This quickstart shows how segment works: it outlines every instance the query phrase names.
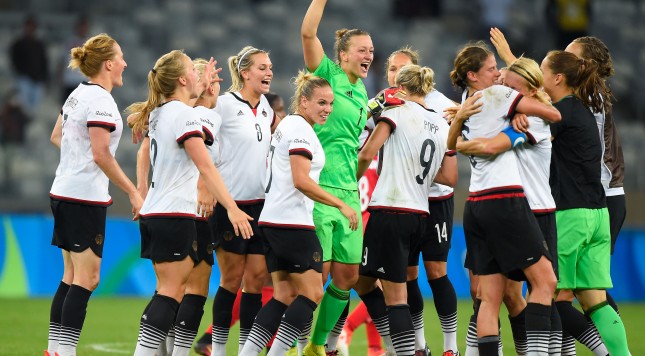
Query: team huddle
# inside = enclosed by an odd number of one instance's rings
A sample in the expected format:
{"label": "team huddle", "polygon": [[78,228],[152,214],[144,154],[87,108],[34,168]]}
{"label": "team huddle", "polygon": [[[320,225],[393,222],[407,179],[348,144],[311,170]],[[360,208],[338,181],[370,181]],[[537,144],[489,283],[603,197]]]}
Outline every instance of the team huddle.
{"label": "team huddle", "polygon": [[[98,34],[71,51],[70,67],[79,69],[88,78],[67,97],[50,138],[62,154],[50,194],[54,225],[52,244],[62,249],[64,274],[52,302],[46,355],[75,355],[90,297],[99,282],[110,181],[128,194],[141,234],[141,257],[152,261],[157,288],[142,313],[134,355],[188,355],[198,332],[208,294],[212,265],[217,262],[221,276],[212,307],[213,323],[194,349],[202,355],[225,355],[231,324],[240,320],[239,355],[257,355],[269,346],[268,355],[345,355],[356,320],[368,322],[369,355],[431,355],[424,334],[423,300],[418,283],[418,263],[422,257],[443,334],[443,356],[461,355],[457,345],[457,298],[447,273],[454,209],[453,190],[458,178],[456,152],[462,153],[470,161],[471,177],[463,221],[467,248],[465,267],[470,271],[473,308],[464,355],[501,355],[499,314],[502,301],[507,305],[517,355],[575,355],[575,339],[598,355],[629,356],[625,329],[615,303],[606,290],[613,287],[609,273],[610,255],[625,217],[622,151],[611,113],[613,96],[605,81],[614,72],[607,47],[595,37],[579,37],[563,51],[550,51],[540,64],[524,56],[516,59],[499,29],[490,29],[491,41],[507,67],[498,70],[494,54],[482,41],[464,46],[457,55],[450,76],[453,85],[462,91],[462,103],[455,103],[434,88],[434,71],[419,65],[419,54],[409,46],[393,52],[385,63],[389,87],[370,100],[362,80],[366,78],[375,55],[370,34],[360,29],[336,31],[335,58],[327,57],[317,34],[327,0],[312,0],[302,23],[301,34],[305,68],[294,79],[295,90],[287,116],[282,100],[271,93],[272,65],[268,52],[248,45],[227,60],[233,84],[220,96],[220,80],[216,60],[192,59],[178,49],[159,57],[148,73],[148,98],[126,107],[134,142],[139,144],[136,185],[124,173],[114,157],[124,127],[121,114],[110,92],[123,85],[122,74],[127,66],[119,44],[107,34]],[[358,182],[378,156],[378,180],[368,205],[370,217],[363,233]],[[357,291],[362,303],[349,315],[350,289]],[[585,314],[571,305],[576,297]]]}

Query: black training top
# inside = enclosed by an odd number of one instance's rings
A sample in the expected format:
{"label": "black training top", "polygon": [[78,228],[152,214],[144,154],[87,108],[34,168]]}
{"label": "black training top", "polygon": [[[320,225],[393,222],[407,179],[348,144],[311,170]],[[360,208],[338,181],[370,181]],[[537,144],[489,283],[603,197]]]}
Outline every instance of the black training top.
{"label": "black training top", "polygon": [[585,208],[596,209],[606,207],[605,193],[601,183],[599,167],[602,159],[602,151],[600,139],[594,116],[588,108],[575,96],[569,95],[553,105],[560,111],[562,118],[561,122],[551,125],[551,131],[553,138],[550,180],[551,191],[556,203],[556,210],[562,210],[576,208]]}

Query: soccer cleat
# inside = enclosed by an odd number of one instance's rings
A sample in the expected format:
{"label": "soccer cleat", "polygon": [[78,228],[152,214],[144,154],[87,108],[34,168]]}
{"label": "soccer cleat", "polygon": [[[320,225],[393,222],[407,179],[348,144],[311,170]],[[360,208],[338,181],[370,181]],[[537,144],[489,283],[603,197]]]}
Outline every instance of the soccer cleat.
{"label": "soccer cleat", "polygon": [[417,356],[431,356],[431,352],[427,344],[423,350],[416,350],[414,355]]}
{"label": "soccer cleat", "polygon": [[[291,347],[285,354],[285,356],[298,356],[298,351],[297,347]],[[268,352],[267,353],[268,355]]]}
{"label": "soccer cleat", "polygon": [[385,350],[380,347],[369,347],[368,350],[367,356],[379,356],[384,354]]}
{"label": "soccer cleat", "polygon": [[459,352],[460,351],[456,351],[448,350],[450,351],[445,351],[443,354],[443,356],[461,356]]}
{"label": "soccer cleat", "polygon": [[60,355],[56,352],[53,353],[53,354],[46,350],[44,350],[44,356],[58,356]]}
{"label": "soccer cleat", "polygon": [[209,356],[210,356],[212,351],[212,347],[211,343],[200,342],[202,341],[200,340],[195,343],[194,350],[198,355]]}
{"label": "soccer cleat", "polygon": [[314,345],[313,343],[309,342],[305,347],[303,350],[303,356],[326,356],[327,354],[325,351],[325,346],[323,345]]}

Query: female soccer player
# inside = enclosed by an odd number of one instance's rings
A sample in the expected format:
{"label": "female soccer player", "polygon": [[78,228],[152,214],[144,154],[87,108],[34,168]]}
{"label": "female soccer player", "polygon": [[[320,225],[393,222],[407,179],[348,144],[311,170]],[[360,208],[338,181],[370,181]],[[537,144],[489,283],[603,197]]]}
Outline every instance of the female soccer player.
{"label": "female soccer player", "polygon": [[[555,288],[556,280],[539,227],[525,197],[515,155],[508,151],[494,157],[480,157],[470,156],[471,172],[470,192],[464,215],[464,226],[468,251],[472,258],[471,265],[474,274],[479,275],[479,288],[481,299],[477,321],[478,348],[481,356],[497,355],[499,338],[497,321],[507,275],[513,278],[527,278],[533,287],[531,298],[526,310],[526,318],[529,352],[538,352],[548,348],[550,329],[551,301]],[[464,90],[462,101],[476,94],[484,102],[480,112],[467,119],[458,115],[451,124],[447,147],[455,149],[457,138],[461,132],[465,140],[480,137],[493,137],[507,127],[515,112],[538,116],[553,121],[561,120],[557,109],[531,98],[526,98],[512,89],[494,84],[499,75],[494,55],[481,43],[464,47],[456,57],[454,68],[450,75],[453,85]]]}
{"label": "female soccer player", "polygon": [[541,66],[545,79],[544,88],[562,114],[562,123],[550,126],[553,139],[553,152],[551,166],[551,188],[556,204],[556,220],[558,236],[558,263],[560,275],[558,290],[573,290],[583,309],[592,319],[611,355],[629,355],[624,325],[618,314],[607,302],[605,289],[613,287],[609,271],[611,240],[610,222],[599,168],[602,158],[602,147],[592,112],[608,112],[610,107],[610,93],[598,71],[598,65],[595,61],[578,58],[575,54],[559,51],[553,51],[548,53]]}
{"label": "female soccer player", "polygon": [[51,142],[61,150],[61,158],[50,193],[51,208],[54,218],[53,245],[62,249],[64,274],[52,302],[50,318],[48,345],[44,355],[74,355],[86,314],[88,300],[99,283],[102,254],[105,238],[106,211],[112,200],[107,190],[110,180],[129,195],[135,221],[138,217],[143,201],[135,186],[123,172],[114,156],[122,133],[123,125],[121,115],[111,94],[112,89],[123,85],[122,73],[127,66],[119,44],[107,34],[99,34],[89,39],[80,47],[71,49],[70,68],[78,68],[90,80],[80,84],[69,96],[64,104],[51,136]]}
{"label": "female soccer player", "polygon": [[231,314],[238,289],[243,285],[243,291],[240,304],[240,329],[239,346],[242,347],[253,324],[253,320],[262,306],[262,290],[267,274],[262,233],[257,229],[257,222],[264,203],[264,185],[266,170],[266,159],[270,145],[270,136],[278,121],[264,94],[268,94],[273,76],[271,61],[267,52],[247,45],[228,60],[232,83],[229,91],[219,97],[215,109],[222,119],[217,145],[219,149],[219,159],[216,165],[237,204],[254,219],[252,223],[254,235],[250,240],[234,238],[232,226],[227,222],[225,210],[220,205],[216,206],[214,214],[210,220],[213,228],[215,241],[218,246],[216,253],[220,274],[220,285],[216,293],[213,304],[212,355],[225,355],[231,319]]}
{"label": "female soccer player", "polygon": [[[456,157],[445,157],[447,140],[447,123],[439,114],[426,107],[424,99],[433,87],[433,73],[431,69],[412,64],[402,68],[396,78],[396,86],[404,93],[405,104],[384,111],[376,120],[376,128],[359,154],[358,178],[362,175],[378,151],[382,150],[379,156],[381,171],[369,205],[371,216],[366,228],[359,281],[356,288],[382,337],[390,336],[397,355],[415,355],[415,335],[407,299],[406,284],[408,257],[418,244],[424,232],[428,213],[428,197],[431,183],[435,181],[453,186],[457,179]],[[375,285],[378,278],[382,283],[383,291]]]}
{"label": "female soccer player", "polygon": [[328,118],[334,102],[334,95],[328,81],[301,71],[295,81],[296,89],[291,109],[295,114],[286,117],[278,126],[273,136],[267,169],[266,203],[259,222],[268,243],[267,265],[272,277],[274,288],[274,297],[258,314],[254,326],[241,355],[258,355],[277,329],[278,333],[268,355],[284,355],[312,318],[315,309],[322,298],[322,249],[313,224],[313,201],[335,207],[348,220],[350,228],[356,230],[358,226],[358,213],[340,199],[322,189],[316,182],[325,163],[325,153],[313,129],[313,124],[324,125]]}
{"label": "female soccer player", "polygon": [[220,204],[226,208],[236,234],[248,239],[253,233],[249,222],[251,218],[238,208],[228,192],[217,170],[212,163],[204,144],[202,123],[198,114],[188,103],[200,94],[204,82],[209,81],[215,64],[211,58],[200,80],[189,57],[176,49],[159,58],[148,75],[149,96],[145,102],[132,104],[127,110],[134,115],[133,130],[140,131],[149,117],[150,156],[153,172],[151,187],[143,206],[140,227],[142,238],[142,257],[152,259],[158,281],[158,291],[142,316],[140,334],[134,355],[154,355],[158,346],[162,342],[175,318],[180,302],[184,296],[186,283],[197,258],[193,245],[196,239],[195,216],[197,209],[197,181],[200,174],[209,191]]}
{"label": "female soccer player", "polygon": [[[320,183],[322,188],[344,201],[358,213],[361,209],[356,178],[357,162],[358,138],[367,121],[367,92],[362,81],[367,75],[374,57],[372,40],[367,32],[357,29],[336,31],[335,62],[326,56],[317,32],[327,0],[312,0],[303,20],[301,32],[305,65],[308,70],[318,76],[328,80],[334,92],[335,107],[325,126],[314,125],[314,129],[326,153],[326,165],[321,172]],[[350,229],[344,216],[336,209],[317,202],[314,207],[314,220],[317,234],[323,249],[323,276],[325,280],[331,271],[332,279],[323,298],[312,337],[304,352],[306,356],[325,355],[325,343],[332,350],[336,349],[337,337],[341,333],[348,307],[349,294],[358,279],[358,268],[361,258],[362,231]],[[328,335],[333,328],[335,337],[327,340]]]}

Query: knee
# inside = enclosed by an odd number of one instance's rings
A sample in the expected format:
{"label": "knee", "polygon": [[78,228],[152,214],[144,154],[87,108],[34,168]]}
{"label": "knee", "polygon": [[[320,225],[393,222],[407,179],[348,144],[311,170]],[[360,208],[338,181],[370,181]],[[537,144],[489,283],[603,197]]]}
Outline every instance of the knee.
{"label": "knee", "polygon": [[320,289],[316,288],[315,290],[311,290],[306,296],[307,297],[318,305],[319,305],[322,299],[324,294],[322,288]]}
{"label": "knee", "polygon": [[290,305],[297,296],[299,291],[295,288],[277,288],[279,289],[274,289],[274,291],[273,298],[282,303],[286,305]]}
{"label": "knee", "polygon": [[432,262],[427,265],[429,268],[426,269],[427,276],[429,280],[434,280],[442,277],[448,274],[446,272],[446,268],[445,263],[443,266],[439,263]]}
{"label": "knee", "polygon": [[93,291],[98,287],[100,280],[100,272],[94,273],[83,273],[79,275],[78,274],[73,283],[83,287],[84,288]]}
{"label": "knee", "polygon": [[224,288],[230,291],[239,289],[241,285],[242,279],[242,271],[232,270],[225,272],[225,270],[221,270],[220,285]]}

